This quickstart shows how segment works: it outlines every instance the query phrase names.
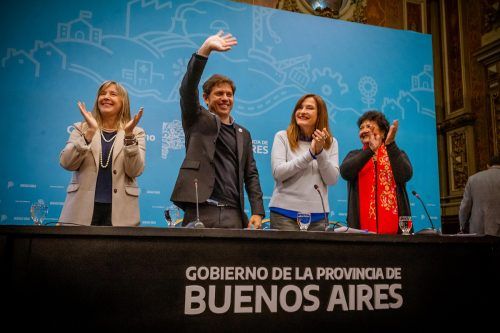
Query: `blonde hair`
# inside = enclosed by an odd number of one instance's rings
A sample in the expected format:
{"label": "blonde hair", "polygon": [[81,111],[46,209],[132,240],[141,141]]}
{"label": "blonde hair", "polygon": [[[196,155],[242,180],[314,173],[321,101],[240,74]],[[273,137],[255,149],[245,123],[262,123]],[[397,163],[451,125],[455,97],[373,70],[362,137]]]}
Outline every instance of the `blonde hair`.
{"label": "blonde hair", "polygon": [[98,90],[95,102],[93,108],[92,113],[98,124],[100,129],[102,126],[102,117],[99,108],[99,97],[102,91],[106,89],[112,85],[115,85],[118,93],[122,100],[122,108],[118,116],[117,127],[119,129],[123,129],[125,125],[129,122],[131,118],[130,111],[130,104],[127,90],[120,84],[115,81],[108,80],[102,83]]}
{"label": "blonde hair", "polygon": [[293,152],[298,147],[298,143],[301,132],[300,128],[297,123],[295,115],[296,111],[300,108],[305,99],[311,97],[316,101],[317,117],[315,128],[321,130],[325,127],[329,135],[329,137],[323,147],[328,150],[331,146],[333,141],[329,126],[328,117],[328,113],[326,105],[323,99],[319,95],[313,94],[306,94],[301,97],[297,102],[292,113],[290,123],[287,129],[287,135],[290,146]]}

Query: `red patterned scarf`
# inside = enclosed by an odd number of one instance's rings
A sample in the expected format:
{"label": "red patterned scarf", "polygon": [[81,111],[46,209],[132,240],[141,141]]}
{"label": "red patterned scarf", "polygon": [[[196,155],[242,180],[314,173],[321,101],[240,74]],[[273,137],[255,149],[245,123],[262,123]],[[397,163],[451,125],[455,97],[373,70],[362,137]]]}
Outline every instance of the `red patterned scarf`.
{"label": "red patterned scarf", "polygon": [[[367,162],[358,175],[359,206],[360,228],[381,234],[397,234],[398,230],[398,210],[396,192],[396,185],[386,148],[383,143],[378,149],[374,157]],[[363,150],[370,148],[366,145]],[[379,176],[375,179],[376,174]]]}

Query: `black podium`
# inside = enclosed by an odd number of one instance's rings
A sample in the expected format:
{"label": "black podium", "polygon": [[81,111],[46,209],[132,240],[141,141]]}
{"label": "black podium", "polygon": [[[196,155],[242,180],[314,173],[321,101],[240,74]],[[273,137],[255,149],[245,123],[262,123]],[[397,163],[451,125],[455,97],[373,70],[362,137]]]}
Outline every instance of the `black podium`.
{"label": "black podium", "polygon": [[500,238],[490,237],[421,235],[393,236],[315,232],[288,232],[253,230],[169,229],[106,227],[17,227],[1,226],[0,230],[1,280],[4,310],[2,322],[13,324],[18,328],[37,327],[70,331],[84,329],[135,331],[225,331],[229,332],[308,331],[398,331],[413,328],[472,326],[476,328],[493,324],[500,294]]}

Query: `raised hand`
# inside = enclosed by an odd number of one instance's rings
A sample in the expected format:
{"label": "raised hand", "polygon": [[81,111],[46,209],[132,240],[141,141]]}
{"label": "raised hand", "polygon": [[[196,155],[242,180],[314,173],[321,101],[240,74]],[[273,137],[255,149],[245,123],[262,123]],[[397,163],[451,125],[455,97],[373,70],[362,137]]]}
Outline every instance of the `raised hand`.
{"label": "raised hand", "polygon": [[323,130],[316,129],[312,135],[311,148],[312,153],[315,155],[319,154],[322,150],[323,149],[326,142],[329,138],[330,136],[326,128],[323,128]]}
{"label": "raised hand", "polygon": [[88,128],[94,130],[94,131],[98,129],[98,124],[91,112],[87,111],[85,103],[83,102],[78,101],[77,103],[78,107],[88,126]]}
{"label": "raised hand", "polygon": [[211,52],[214,51],[224,52],[230,50],[233,46],[237,45],[237,39],[229,33],[226,34],[221,30],[216,34],[208,37],[197,52],[198,54],[203,56],[208,57]]}
{"label": "raised hand", "polygon": [[389,145],[391,143],[395,141],[395,139],[398,128],[399,125],[398,120],[394,120],[392,125],[390,127],[389,132],[385,141],[385,145]]}
{"label": "raised hand", "polygon": [[376,134],[372,131],[370,131],[369,138],[369,148],[375,153],[382,143],[382,137],[380,134]]}
{"label": "raised hand", "polygon": [[136,115],[126,124],[124,128],[125,134],[126,136],[130,136],[133,135],[133,131],[136,126],[139,122],[143,114],[143,107],[141,107]]}
{"label": "raised hand", "polygon": [[87,111],[85,103],[83,102],[78,101],[77,104],[80,111],[88,126],[88,127],[84,134],[85,139],[87,143],[87,144],[91,142],[95,134],[99,127],[97,122],[91,112]]}

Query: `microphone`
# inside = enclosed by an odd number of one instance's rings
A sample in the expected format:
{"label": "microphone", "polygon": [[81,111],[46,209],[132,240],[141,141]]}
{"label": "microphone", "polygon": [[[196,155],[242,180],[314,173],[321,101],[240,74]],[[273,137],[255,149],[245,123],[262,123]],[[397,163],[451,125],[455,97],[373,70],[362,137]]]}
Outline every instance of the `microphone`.
{"label": "microphone", "polygon": [[421,203],[425,211],[431,226],[431,228],[425,228],[416,233],[417,234],[437,234],[438,232],[435,228],[431,218],[425,205],[419,194],[414,190],[413,189],[412,193]]}
{"label": "microphone", "polygon": [[200,221],[199,216],[199,207],[198,188],[198,180],[196,177],[194,180],[195,189],[196,201],[196,220],[190,223],[190,224],[193,223],[194,228],[205,228],[205,225]]}
{"label": "microphone", "polygon": [[[318,193],[320,197],[323,211],[324,215],[325,223],[325,232],[328,228],[329,224],[328,216],[325,209],[323,197],[319,189],[319,186],[316,184],[314,184],[314,188]],[[335,225],[337,224],[335,221]]]}

